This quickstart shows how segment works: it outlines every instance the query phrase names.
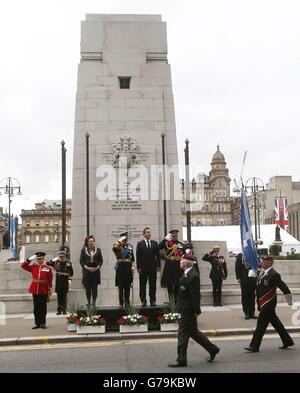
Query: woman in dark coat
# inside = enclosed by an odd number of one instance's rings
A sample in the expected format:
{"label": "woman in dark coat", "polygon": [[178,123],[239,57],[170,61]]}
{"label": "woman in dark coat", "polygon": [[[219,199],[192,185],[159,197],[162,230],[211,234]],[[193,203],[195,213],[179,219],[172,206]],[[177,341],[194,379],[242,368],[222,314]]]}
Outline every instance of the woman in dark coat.
{"label": "woman in dark coat", "polygon": [[86,295],[88,303],[89,308],[91,304],[91,298],[92,296],[93,307],[95,307],[98,292],[97,288],[101,281],[100,269],[103,263],[102,254],[100,248],[95,247],[95,237],[91,235],[86,237],[83,249],[81,251],[80,259],[80,263],[82,267],[82,283],[86,291]]}

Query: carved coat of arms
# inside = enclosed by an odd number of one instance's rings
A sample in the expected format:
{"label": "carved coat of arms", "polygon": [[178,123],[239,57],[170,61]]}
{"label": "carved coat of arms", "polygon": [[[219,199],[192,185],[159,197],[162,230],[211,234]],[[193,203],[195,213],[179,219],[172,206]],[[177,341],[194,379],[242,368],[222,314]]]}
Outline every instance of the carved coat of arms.
{"label": "carved coat of arms", "polygon": [[117,168],[121,167],[125,167],[129,168],[139,163],[138,157],[139,147],[134,138],[127,136],[121,136],[119,142],[113,144],[113,167]]}

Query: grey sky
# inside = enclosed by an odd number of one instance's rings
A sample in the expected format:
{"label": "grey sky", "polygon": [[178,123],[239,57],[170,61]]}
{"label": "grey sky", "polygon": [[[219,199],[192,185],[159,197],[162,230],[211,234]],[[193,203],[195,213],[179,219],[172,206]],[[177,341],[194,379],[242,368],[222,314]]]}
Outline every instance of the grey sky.
{"label": "grey sky", "polygon": [[[292,175],[295,180],[299,180],[300,73],[300,1],[252,0],[147,0],[131,1],[127,0],[100,2],[96,0],[24,0],[1,2],[0,42],[1,46],[0,79],[0,178],[10,176],[18,178],[22,184],[24,195],[14,202],[13,211],[18,211],[20,207],[31,208],[36,200],[60,198],[60,140],[65,139],[68,152],[68,196],[71,197],[71,179],[72,149],[77,71],[80,49],[80,21],[85,19],[85,13],[149,13],[162,14],[163,20],[167,22],[169,61],[172,67],[172,75],[180,162],[183,163],[183,143],[186,138],[190,139],[192,165],[198,170],[208,172],[212,155],[218,142],[225,156],[232,178],[239,175],[244,150],[248,151],[244,177],[259,176],[265,181],[272,175]],[[7,206],[7,198],[0,196],[0,206]]]}

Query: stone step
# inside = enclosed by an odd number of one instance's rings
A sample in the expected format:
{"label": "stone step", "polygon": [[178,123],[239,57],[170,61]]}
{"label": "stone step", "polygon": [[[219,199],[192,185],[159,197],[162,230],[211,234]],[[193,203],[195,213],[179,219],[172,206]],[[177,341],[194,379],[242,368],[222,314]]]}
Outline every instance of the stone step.
{"label": "stone step", "polygon": [[7,249],[2,249],[0,252],[0,263],[6,262],[7,261],[12,257],[12,253],[11,250]]}
{"label": "stone step", "polygon": [[[6,313],[8,314],[31,313],[33,309],[32,295],[28,293],[17,293],[13,294],[0,294],[0,309],[3,310],[3,304],[5,307]],[[118,305],[117,296],[117,289],[111,291],[99,291],[97,306],[111,306]],[[84,306],[86,303],[85,293],[83,289],[76,289],[70,291],[68,295],[68,303],[70,307]],[[241,302],[241,294],[239,289],[223,289],[222,303],[225,305],[240,304]],[[212,290],[201,290],[201,306],[209,306],[213,304],[212,294]],[[157,291],[157,304],[168,304],[167,295],[167,290],[160,288]],[[291,291],[293,295],[293,302],[300,302],[300,287],[295,288],[291,287]],[[48,311],[55,311],[57,306],[56,298],[56,294],[53,294],[49,303],[48,304]],[[282,303],[286,302],[284,297],[279,290],[278,293],[278,302]],[[140,304],[139,299],[135,297],[133,303],[136,304]]]}

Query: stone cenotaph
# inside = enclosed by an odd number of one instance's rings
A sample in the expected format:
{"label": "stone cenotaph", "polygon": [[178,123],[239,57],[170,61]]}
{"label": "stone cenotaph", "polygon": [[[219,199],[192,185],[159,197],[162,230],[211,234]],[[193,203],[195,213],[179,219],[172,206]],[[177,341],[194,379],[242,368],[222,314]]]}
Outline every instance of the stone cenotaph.
{"label": "stone cenotaph", "polygon": [[[106,15],[88,14],[81,26],[81,56],[78,68],[74,141],[72,208],[71,258],[75,272],[72,288],[80,297],[76,300],[81,304],[86,303],[81,284],[82,271],[79,262],[80,251],[87,233],[86,218],[86,134],[89,133],[89,200],[90,234],[95,236],[97,246],[101,248],[104,261],[101,271],[101,282],[97,305],[118,305],[118,296],[115,284],[115,257],[112,251],[113,243],[118,239],[121,232],[129,231],[129,241],[135,248],[137,242],[143,238],[142,230],[149,226],[152,231],[152,239],[159,241],[164,238],[164,217],[166,217],[167,229],[179,229],[181,234],[181,220],[177,144],[171,74],[167,56],[167,45],[166,24],[159,15]],[[139,303],[138,273],[136,271],[133,287],[133,303]],[[158,274],[157,302],[164,302],[167,298],[166,291],[160,288],[160,274]],[[165,141],[165,168],[162,167],[162,133]]]}

